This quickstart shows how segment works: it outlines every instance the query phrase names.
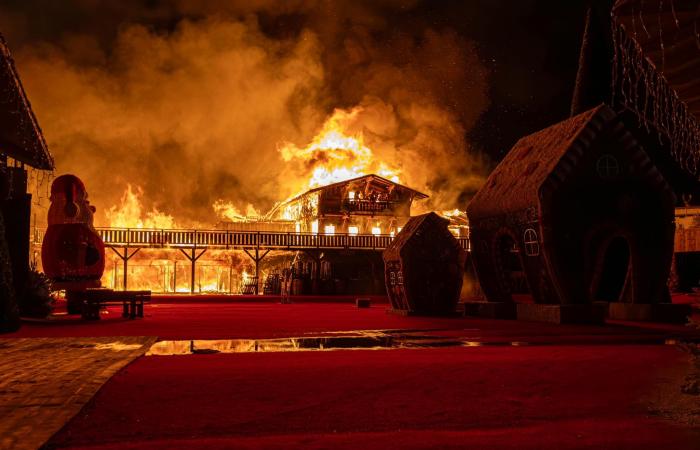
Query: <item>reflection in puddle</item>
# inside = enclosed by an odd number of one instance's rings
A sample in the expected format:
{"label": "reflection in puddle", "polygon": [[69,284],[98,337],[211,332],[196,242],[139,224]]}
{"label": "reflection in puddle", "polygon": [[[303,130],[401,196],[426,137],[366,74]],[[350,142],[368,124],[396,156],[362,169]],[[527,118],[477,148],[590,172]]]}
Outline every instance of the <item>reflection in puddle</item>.
{"label": "reflection in puddle", "polygon": [[442,338],[428,335],[408,334],[400,334],[381,331],[364,331],[351,334],[339,335],[335,333],[330,333],[323,336],[263,339],[198,340],[185,340],[163,341],[156,342],[145,355],[179,355],[221,353],[285,352],[351,350],[358,349],[367,350],[446,347],[474,347],[486,345],[520,346],[528,344],[524,342],[495,342],[485,343],[479,341],[455,338]]}
{"label": "reflection in puddle", "polygon": [[103,343],[95,344],[93,348],[96,350],[102,350],[123,351],[127,351],[140,349],[142,346],[142,344],[128,344],[121,342],[111,342],[109,343]]}
{"label": "reflection in puddle", "polygon": [[184,341],[160,341],[153,344],[146,354],[146,356],[151,355],[179,355],[192,354],[193,341]]}

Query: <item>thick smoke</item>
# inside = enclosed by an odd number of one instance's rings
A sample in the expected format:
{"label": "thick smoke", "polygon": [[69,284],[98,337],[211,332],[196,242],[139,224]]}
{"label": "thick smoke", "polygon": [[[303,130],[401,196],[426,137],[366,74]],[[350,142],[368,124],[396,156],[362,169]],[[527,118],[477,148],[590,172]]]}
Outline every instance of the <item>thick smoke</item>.
{"label": "thick smoke", "polygon": [[427,207],[443,209],[464,208],[467,199],[481,184],[486,169],[465,138],[487,105],[487,76],[473,44],[450,30],[415,24],[403,25],[385,19],[412,7],[402,2],[332,4],[328,2],[247,2],[240,6],[226,2],[168,2],[155,10],[110,11],[114,17],[123,17],[113,36],[95,31],[57,34],[48,41],[19,36],[22,45],[14,48],[18,68],[57,164],[57,173],[73,172],[85,180],[93,203],[98,207],[97,224],[103,225],[106,217],[98,213],[118,203],[128,185],[141,189],[145,210],[156,209],[174,217],[179,224],[216,222],[213,204],[221,199],[245,209],[250,203],[262,212],[295,192],[305,174],[299,167],[286,164],[277,150],[283,141],[305,147],[335,108],[360,109],[348,131],[361,132],[376,156],[401,170],[401,182],[432,195]]}

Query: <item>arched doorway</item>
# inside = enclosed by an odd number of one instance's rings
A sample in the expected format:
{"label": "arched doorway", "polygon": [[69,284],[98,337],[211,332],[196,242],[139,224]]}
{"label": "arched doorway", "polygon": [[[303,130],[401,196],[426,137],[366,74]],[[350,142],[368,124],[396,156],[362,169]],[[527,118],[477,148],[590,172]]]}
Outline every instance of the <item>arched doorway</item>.
{"label": "arched doorway", "polygon": [[615,301],[619,301],[626,283],[630,267],[630,248],[626,238],[619,236],[610,240],[603,254],[597,279],[597,284],[594,291],[594,300],[611,302]]}

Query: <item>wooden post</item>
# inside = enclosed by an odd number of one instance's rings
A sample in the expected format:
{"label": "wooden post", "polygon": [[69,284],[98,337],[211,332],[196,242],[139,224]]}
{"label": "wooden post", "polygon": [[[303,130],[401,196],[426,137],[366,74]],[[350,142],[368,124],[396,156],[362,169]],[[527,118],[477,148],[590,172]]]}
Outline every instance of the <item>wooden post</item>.
{"label": "wooden post", "polygon": [[195,254],[195,248],[192,249],[191,266],[191,279],[190,286],[191,294],[194,294],[195,286],[196,263]]}
{"label": "wooden post", "polygon": [[231,294],[233,293],[232,286],[232,274],[233,264],[233,260],[231,257],[229,268],[229,294]]}
{"label": "wooden post", "polygon": [[176,293],[177,293],[177,260],[174,261],[173,278],[173,292]]}
{"label": "wooden post", "polygon": [[259,295],[259,287],[260,283],[259,274],[259,249],[260,248],[256,247],[255,252],[255,278],[256,280],[255,295]]}
{"label": "wooden post", "polygon": [[256,286],[255,287],[255,295],[259,295],[259,287],[260,283],[259,274],[259,264],[270,251],[269,249],[265,251],[261,256],[259,250],[259,245],[257,245],[255,249],[255,253],[254,255],[249,252],[248,249],[243,249],[246,254],[254,261],[255,267]]}
{"label": "wooden post", "polygon": [[199,254],[196,253],[197,249],[195,246],[191,250],[191,256],[183,249],[179,249],[184,256],[191,262],[191,270],[190,291],[194,295],[195,283],[196,261],[206,252],[207,248],[203,248]]}
{"label": "wooden post", "polygon": [[126,291],[128,287],[128,262],[134,255],[140,251],[140,247],[136,248],[132,253],[129,253],[129,248],[127,247],[124,248],[124,254],[118,251],[115,247],[109,246],[110,249],[122,259],[123,265],[123,290]]}

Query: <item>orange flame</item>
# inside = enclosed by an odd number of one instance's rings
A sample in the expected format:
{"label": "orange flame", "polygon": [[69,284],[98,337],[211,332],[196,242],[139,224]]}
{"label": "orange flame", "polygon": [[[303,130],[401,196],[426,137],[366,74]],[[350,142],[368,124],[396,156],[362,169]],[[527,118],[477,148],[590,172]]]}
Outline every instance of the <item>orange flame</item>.
{"label": "orange flame", "polygon": [[309,176],[306,188],[322,186],[370,174],[376,174],[398,183],[400,172],[383,162],[376,160],[371,149],[365,145],[362,132],[352,134],[348,129],[348,124],[353,121],[362,109],[358,107],[348,111],[337,108],[310,144],[302,149],[291,143],[285,143],[279,150],[283,159],[288,162],[296,160],[303,162]]}
{"label": "orange flame", "polygon": [[212,206],[214,210],[219,218],[235,222],[245,221],[250,218],[256,218],[260,216],[259,212],[252,204],[248,204],[244,213],[240,210],[231,202],[226,201],[222,199],[218,199]]}
{"label": "orange flame", "polygon": [[173,217],[154,208],[150,211],[144,211],[141,203],[141,199],[143,195],[143,190],[137,186],[134,189],[129,183],[126,190],[120,200],[120,204],[111,207],[105,211],[105,215],[110,227],[121,228],[148,228],[169,229],[176,228],[177,225]]}
{"label": "orange flame", "polygon": [[445,217],[450,218],[465,218],[467,217],[466,212],[458,209],[455,209],[451,210],[446,210],[439,212],[439,214]]}

